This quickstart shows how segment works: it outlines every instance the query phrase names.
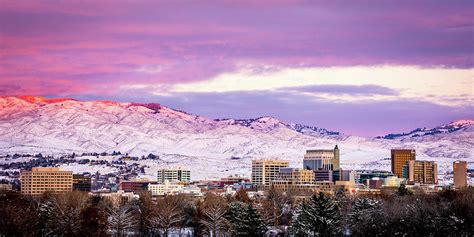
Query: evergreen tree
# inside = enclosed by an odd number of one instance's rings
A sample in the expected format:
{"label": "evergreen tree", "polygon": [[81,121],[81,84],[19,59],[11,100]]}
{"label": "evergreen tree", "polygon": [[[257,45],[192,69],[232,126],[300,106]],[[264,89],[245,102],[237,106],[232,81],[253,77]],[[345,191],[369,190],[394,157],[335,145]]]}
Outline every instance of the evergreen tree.
{"label": "evergreen tree", "polygon": [[405,184],[401,184],[398,189],[397,191],[397,195],[401,196],[412,195],[412,192],[406,188]]}
{"label": "evergreen tree", "polygon": [[308,200],[301,203],[294,214],[293,221],[294,225],[293,226],[295,234],[299,236],[334,236],[340,233],[340,213],[335,201],[320,191],[319,195],[314,195]]}
{"label": "evergreen tree", "polygon": [[265,226],[263,221],[261,217],[257,212],[257,211],[251,204],[247,204],[242,202],[237,201],[233,202],[229,205],[229,210],[227,214],[227,219],[229,220],[231,227],[234,236],[262,236],[265,230]]}
{"label": "evergreen tree", "polygon": [[382,220],[386,219],[385,218],[381,209],[382,203],[380,200],[368,198],[357,198],[353,203],[349,215],[349,224],[352,235],[357,236],[383,236],[384,234],[385,226]]}

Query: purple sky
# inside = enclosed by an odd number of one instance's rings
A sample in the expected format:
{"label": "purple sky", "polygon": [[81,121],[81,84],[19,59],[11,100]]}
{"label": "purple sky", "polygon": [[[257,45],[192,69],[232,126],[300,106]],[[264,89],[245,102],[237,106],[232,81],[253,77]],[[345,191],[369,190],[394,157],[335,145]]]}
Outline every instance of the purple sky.
{"label": "purple sky", "polygon": [[[233,117],[244,118],[271,115],[288,122],[296,122],[359,135],[379,135],[389,132],[405,131],[422,126],[432,126],[463,118],[474,118],[472,102],[474,95],[473,73],[474,32],[474,1],[276,1],[272,3],[252,1],[124,1],[0,1],[0,95],[39,95],[51,97],[74,97],[80,99],[110,99],[122,101],[158,102],[170,107],[215,118]],[[377,74],[381,78],[368,81],[361,77],[340,80],[338,72],[353,67],[362,68],[364,75],[375,75],[374,68],[387,68]],[[404,78],[382,81],[398,66],[413,68],[409,79]],[[314,69],[335,68],[334,81],[319,82],[319,74],[309,70]],[[243,87],[226,88],[225,83],[242,74],[253,76],[237,84]],[[429,82],[423,73],[432,70],[447,70]],[[251,84],[272,84],[272,88],[259,89]],[[454,87],[444,92],[442,82]],[[430,91],[431,81],[436,81],[438,87]],[[302,76],[282,73],[285,69]],[[413,81],[413,88],[409,87],[405,81]],[[214,79],[221,84],[210,84]]]}

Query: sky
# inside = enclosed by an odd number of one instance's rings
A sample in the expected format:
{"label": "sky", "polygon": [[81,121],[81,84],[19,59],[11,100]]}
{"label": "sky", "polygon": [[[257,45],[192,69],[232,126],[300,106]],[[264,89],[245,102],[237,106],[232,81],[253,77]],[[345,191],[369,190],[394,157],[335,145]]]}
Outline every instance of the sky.
{"label": "sky", "polygon": [[169,107],[213,118],[253,118],[263,116],[273,116],[285,122],[300,123],[356,135],[373,136],[444,124],[459,119],[474,119],[474,1],[208,1],[12,1],[0,0],[0,95],[31,95],[51,97],[70,97],[82,100],[112,100],[130,102],[157,102]]}

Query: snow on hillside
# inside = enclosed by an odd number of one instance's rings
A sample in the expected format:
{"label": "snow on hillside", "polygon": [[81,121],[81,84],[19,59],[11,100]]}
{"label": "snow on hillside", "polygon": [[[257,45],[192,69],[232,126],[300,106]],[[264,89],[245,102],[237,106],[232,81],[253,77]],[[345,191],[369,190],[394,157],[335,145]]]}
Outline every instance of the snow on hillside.
{"label": "snow on hillside", "polygon": [[[161,161],[147,161],[150,168],[145,172],[151,175],[160,167],[174,165],[186,166],[193,171],[193,179],[217,177],[233,174],[250,175],[251,159],[272,158],[286,159],[292,161],[292,166],[300,168],[305,149],[318,148],[333,148],[337,143],[341,150],[342,167],[348,168],[389,169],[390,163],[387,159],[390,155],[390,148],[416,148],[418,160],[438,160],[441,173],[452,169],[452,161],[458,158],[474,162],[473,146],[474,137],[472,120],[459,121],[438,129],[446,132],[421,136],[398,136],[393,139],[369,138],[350,136],[320,128],[296,124],[287,124],[275,118],[270,117],[242,120],[226,119],[216,120],[171,109],[159,104],[120,103],[109,101],[78,101],[71,99],[49,99],[38,97],[0,97],[0,155],[19,153],[38,153],[55,155],[73,153],[118,151],[138,156],[151,153],[160,155]],[[77,167],[81,170],[86,167]]]}

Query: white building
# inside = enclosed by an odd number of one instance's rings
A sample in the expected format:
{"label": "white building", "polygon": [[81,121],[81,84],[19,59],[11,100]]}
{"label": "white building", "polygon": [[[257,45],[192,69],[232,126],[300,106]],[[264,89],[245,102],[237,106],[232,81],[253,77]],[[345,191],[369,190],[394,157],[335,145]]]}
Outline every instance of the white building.
{"label": "white building", "polygon": [[124,202],[130,202],[134,200],[138,200],[139,199],[139,195],[132,192],[126,192],[122,190],[118,190],[117,192],[103,192],[89,193],[92,195],[96,195],[108,200],[112,202],[113,205],[117,206]]}
{"label": "white building", "polygon": [[161,184],[149,184],[147,189],[151,192],[152,196],[156,196],[171,195],[177,194],[182,192],[184,187],[182,184],[170,183],[167,179]]}
{"label": "white building", "polygon": [[186,170],[181,168],[178,168],[174,169],[162,169],[157,171],[157,177],[158,183],[159,183],[163,184],[167,179],[169,182],[174,182],[189,183],[190,181],[190,177],[191,175],[189,170]]}
{"label": "white building", "polygon": [[386,178],[385,178],[383,182],[383,186],[388,187],[399,187],[401,183],[402,179],[401,179],[396,176],[390,176]]}

